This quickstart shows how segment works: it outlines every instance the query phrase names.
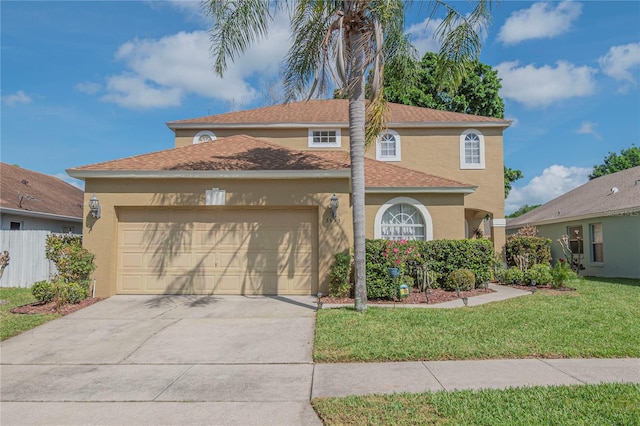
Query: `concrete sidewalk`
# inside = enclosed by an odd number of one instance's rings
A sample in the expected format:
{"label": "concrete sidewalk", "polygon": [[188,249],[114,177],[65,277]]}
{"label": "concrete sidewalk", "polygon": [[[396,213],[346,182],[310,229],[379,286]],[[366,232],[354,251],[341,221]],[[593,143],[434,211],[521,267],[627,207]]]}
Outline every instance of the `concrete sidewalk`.
{"label": "concrete sidewalk", "polygon": [[491,360],[402,362],[339,364],[316,364],[314,370],[312,398],[372,394],[387,394],[397,392],[422,392],[431,391],[490,388],[501,389],[510,387],[585,384],[607,382],[628,382],[640,384],[640,358],[626,359],[513,359]]}

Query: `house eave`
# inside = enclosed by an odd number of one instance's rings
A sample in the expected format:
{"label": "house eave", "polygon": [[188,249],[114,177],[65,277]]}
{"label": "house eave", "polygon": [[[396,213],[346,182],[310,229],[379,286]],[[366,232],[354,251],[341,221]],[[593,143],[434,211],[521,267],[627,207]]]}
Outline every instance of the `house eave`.
{"label": "house eave", "polygon": [[160,170],[147,171],[141,170],[80,170],[68,169],[66,171],[69,176],[83,180],[90,178],[127,179],[295,179],[324,178],[350,178],[350,169],[334,170],[256,170],[234,171],[203,171],[199,170],[195,171],[180,171],[172,170],[168,171]]}
{"label": "house eave", "polygon": [[365,193],[443,193],[470,194],[476,191],[477,187],[365,187]]}
{"label": "house eave", "polygon": [[[349,122],[319,122],[297,123],[209,123],[205,122],[199,123],[177,123],[169,122],[165,124],[172,130],[199,129],[215,130],[218,129],[298,129],[321,128],[349,128]],[[385,124],[389,128],[438,128],[442,127],[451,128],[509,128],[512,123],[508,121],[500,122],[455,122],[389,122]]]}
{"label": "house eave", "polygon": [[640,206],[635,207],[631,207],[619,209],[580,215],[570,216],[565,216],[542,220],[532,221],[515,225],[511,224],[507,225],[506,229],[511,230],[521,228],[528,225],[537,226],[584,220],[606,217],[621,216],[627,216],[627,215],[640,217]]}
{"label": "house eave", "polygon": [[73,222],[82,223],[82,218],[80,217],[68,216],[42,212],[28,211],[28,210],[0,207],[0,213],[5,214],[13,214],[11,215],[30,217],[48,219],[64,221],[69,221]]}

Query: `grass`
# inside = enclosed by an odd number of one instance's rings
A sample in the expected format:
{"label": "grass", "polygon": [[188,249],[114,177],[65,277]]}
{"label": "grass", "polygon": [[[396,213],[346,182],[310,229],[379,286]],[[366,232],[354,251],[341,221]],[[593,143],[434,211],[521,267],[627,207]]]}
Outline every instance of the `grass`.
{"label": "grass", "polygon": [[640,280],[580,279],[568,283],[578,291],[557,295],[551,295],[540,292],[524,297],[473,307],[449,309],[369,308],[365,313],[357,313],[351,308],[321,310],[317,316],[314,358],[315,362],[367,362],[392,361],[521,358],[533,357],[560,358],[595,358],[640,357]]}
{"label": "grass", "polygon": [[36,314],[16,314],[9,312],[13,308],[35,302],[36,301],[29,288],[0,288],[0,299],[9,302],[0,306],[0,340],[2,341],[56,318],[60,316],[59,314],[48,314],[44,315]]}
{"label": "grass", "polygon": [[312,401],[313,406],[325,425],[516,425],[640,425],[638,412],[640,405],[640,386],[636,384],[599,384],[546,387],[514,388],[503,390],[460,391],[411,394],[356,396],[341,398],[319,398]]}

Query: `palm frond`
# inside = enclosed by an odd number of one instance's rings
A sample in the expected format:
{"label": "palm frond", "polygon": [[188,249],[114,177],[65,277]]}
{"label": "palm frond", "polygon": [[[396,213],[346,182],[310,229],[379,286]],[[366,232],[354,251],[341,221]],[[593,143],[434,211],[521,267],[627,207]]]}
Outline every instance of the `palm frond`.
{"label": "palm frond", "polygon": [[214,71],[222,77],[227,67],[227,59],[233,61],[235,57],[245,52],[250,45],[266,35],[268,26],[272,19],[269,2],[264,0],[243,0],[239,1],[227,0],[209,0],[204,3],[204,12],[214,20],[210,31],[211,53],[214,59]]}
{"label": "palm frond", "polygon": [[435,0],[433,4],[431,19],[443,8],[446,12],[446,16],[436,30],[436,36],[442,43],[439,55],[436,76],[442,89],[448,89],[453,90],[458,87],[465,75],[472,69],[474,61],[479,58],[482,42],[482,38],[491,20],[491,0],[478,0],[472,12],[467,16],[463,15],[445,1]]}

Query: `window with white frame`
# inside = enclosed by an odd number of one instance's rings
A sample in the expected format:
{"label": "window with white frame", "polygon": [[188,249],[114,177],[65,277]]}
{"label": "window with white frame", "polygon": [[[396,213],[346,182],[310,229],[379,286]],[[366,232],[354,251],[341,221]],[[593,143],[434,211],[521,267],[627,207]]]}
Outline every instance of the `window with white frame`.
{"label": "window with white frame", "polygon": [[485,147],[484,136],[478,130],[470,129],[462,133],[460,137],[460,169],[485,169]]}
{"label": "window with white frame", "polygon": [[388,201],[378,211],[375,218],[374,238],[393,240],[429,240],[433,239],[432,221],[428,211],[419,201],[406,197],[399,197]]}
{"label": "window with white frame", "polygon": [[380,161],[401,161],[400,138],[398,133],[392,130],[387,130],[378,140],[376,146],[376,159]]}
{"label": "window with white frame", "polygon": [[341,147],[341,134],[340,129],[310,129],[308,137],[308,147],[319,148],[326,148]]}
{"label": "window with white frame", "polygon": [[591,260],[594,262],[604,262],[603,249],[603,240],[602,223],[595,223],[590,225],[591,243]]}
{"label": "window with white frame", "polygon": [[216,136],[213,132],[206,130],[205,131],[201,131],[196,134],[193,138],[193,144],[197,144],[201,143],[210,142],[214,140],[216,140]]}

